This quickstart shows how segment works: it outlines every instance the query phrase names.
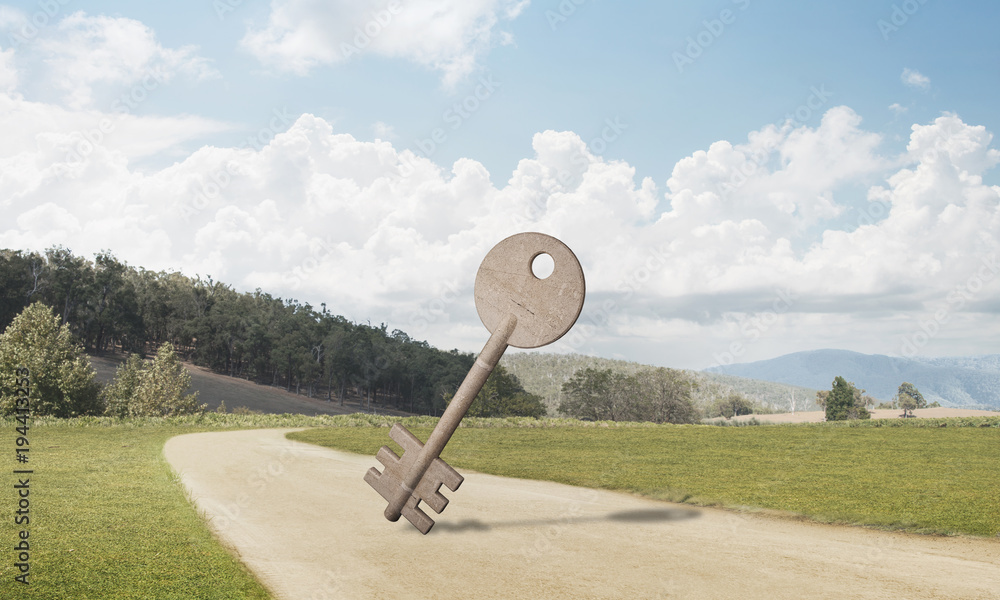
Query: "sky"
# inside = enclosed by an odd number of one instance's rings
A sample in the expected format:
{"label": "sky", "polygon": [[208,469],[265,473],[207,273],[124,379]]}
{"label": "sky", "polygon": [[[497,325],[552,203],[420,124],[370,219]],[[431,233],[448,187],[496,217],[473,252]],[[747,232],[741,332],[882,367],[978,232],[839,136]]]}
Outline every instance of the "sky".
{"label": "sky", "polygon": [[271,0],[211,0],[163,3],[39,0],[0,4],[0,247],[40,251],[57,244],[88,258],[105,249],[132,266],[196,275],[328,309],[357,322],[383,323],[439,348],[478,352],[489,335],[476,314],[473,292],[477,267],[494,244],[520,231],[538,231],[558,237],[577,254],[586,276],[587,300],[574,330],[544,350],[587,354],[679,368],[702,368],[826,347],[907,357],[996,353],[1000,329],[1000,149],[993,135],[1000,130],[999,2],[923,0],[612,2],[604,0]]}

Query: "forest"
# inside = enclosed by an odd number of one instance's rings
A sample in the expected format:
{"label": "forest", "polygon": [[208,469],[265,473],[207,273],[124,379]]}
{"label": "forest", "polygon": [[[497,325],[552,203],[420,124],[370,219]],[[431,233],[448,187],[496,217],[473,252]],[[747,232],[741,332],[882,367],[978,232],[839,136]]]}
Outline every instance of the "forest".
{"label": "forest", "polygon": [[473,363],[474,355],[454,350],[444,352],[397,329],[352,322],[328,309],[273,296],[260,290],[240,293],[227,284],[198,276],[192,278],[177,272],[158,272],[130,266],[104,250],[91,261],[57,245],[41,253],[0,249],[0,332],[27,306],[39,301],[51,307],[89,352],[151,354],[168,341],[185,360],[223,374],[343,403],[348,395],[359,397],[368,407],[389,406],[420,414],[440,414]]}

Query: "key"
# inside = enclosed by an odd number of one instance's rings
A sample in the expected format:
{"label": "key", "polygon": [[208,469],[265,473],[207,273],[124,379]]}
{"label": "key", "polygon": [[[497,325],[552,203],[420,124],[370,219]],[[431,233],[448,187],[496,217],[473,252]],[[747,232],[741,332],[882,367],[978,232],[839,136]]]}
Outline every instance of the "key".
{"label": "key", "polygon": [[[435,523],[420,507],[421,501],[440,515],[449,502],[439,491],[443,484],[454,493],[465,479],[439,456],[507,347],[535,348],[552,343],[566,334],[576,321],[582,309],[585,295],[585,280],[579,261],[568,247],[556,238],[544,234],[529,232],[508,237],[491,249],[478,270],[475,283],[475,302],[478,314],[491,336],[425,444],[400,424],[394,424],[388,435],[404,449],[401,457],[387,446],[382,446],[375,458],[384,466],[382,473],[375,466],[369,469],[364,479],[389,503],[383,515],[390,521],[396,521],[402,516],[425,535]],[[534,259],[542,254],[550,255],[554,264],[553,272],[545,278],[536,277],[531,269]]]}

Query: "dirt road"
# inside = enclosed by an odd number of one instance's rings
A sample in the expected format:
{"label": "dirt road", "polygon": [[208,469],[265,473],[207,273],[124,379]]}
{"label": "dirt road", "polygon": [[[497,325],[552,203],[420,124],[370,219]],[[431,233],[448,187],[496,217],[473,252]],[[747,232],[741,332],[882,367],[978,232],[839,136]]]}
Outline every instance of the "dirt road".
{"label": "dirt road", "polygon": [[850,599],[1000,599],[1000,540],[928,537],[829,526],[651,501],[623,494],[467,472],[458,492],[444,492],[452,501],[426,537],[404,520],[392,524],[383,518],[384,500],[363,481],[364,472],[377,460],[285,440],[287,429],[189,434],[168,440],[164,453],[213,529],[280,599],[531,599]]}

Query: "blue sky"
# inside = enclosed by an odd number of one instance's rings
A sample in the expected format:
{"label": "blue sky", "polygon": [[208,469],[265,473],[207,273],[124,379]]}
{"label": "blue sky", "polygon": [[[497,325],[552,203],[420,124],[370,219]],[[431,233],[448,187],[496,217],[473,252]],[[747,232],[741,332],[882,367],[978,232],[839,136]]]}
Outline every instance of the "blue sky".
{"label": "blue sky", "polygon": [[[435,161],[446,166],[463,156],[477,159],[499,178],[507,175],[530,150],[531,135],[546,129],[574,131],[586,140],[599,136],[606,118],[619,118],[630,129],[606,151],[605,157],[626,160],[642,175],[664,182],[677,160],[720,139],[736,139],[799,108],[817,86],[830,91],[832,104],[847,104],[862,116],[866,126],[891,135],[888,142],[905,143],[912,122],[927,122],[947,110],[996,132],[999,113],[994,107],[1000,81],[1000,45],[993,34],[1000,19],[1000,4],[985,2],[945,3],[928,0],[900,26],[893,25],[894,8],[905,3],[856,0],[836,3],[767,2],[750,0],[685,3],[615,3],[589,0],[582,3],[532,2],[518,17],[497,26],[513,36],[513,45],[491,48],[469,77],[445,88],[439,72],[402,60],[389,60],[358,54],[346,63],[316,67],[306,76],[268,72],[239,45],[248,28],[267,24],[269,4],[245,1],[231,7],[204,2],[150,3],[118,2],[67,3],[66,9],[139,20],[154,29],[161,44],[168,47],[195,45],[222,75],[218,79],[153,96],[140,113],[190,113],[242,124],[250,133],[278,107],[319,115],[359,139],[374,139],[376,121],[393,126],[399,146],[410,147],[444,124],[442,113],[474,91],[479,75],[490,74],[502,87],[435,152]],[[908,88],[899,77],[905,67],[916,70],[931,79],[931,89]],[[690,37],[702,53],[679,69],[674,54],[688,52]],[[714,36],[704,22],[719,22],[723,10],[732,11],[733,21]],[[10,4],[25,11],[38,10],[33,2]],[[904,119],[888,108],[895,103],[907,109]],[[712,42],[706,48],[697,43],[700,34]],[[243,141],[235,134],[227,142]]]}
{"label": "blue sky", "polygon": [[[868,353],[941,355],[993,352],[1000,295],[990,266],[998,235],[996,149],[1000,4],[983,2],[851,1],[832,3],[748,0],[685,3],[513,0],[325,2],[300,0],[143,3],[51,1],[0,4],[0,119],[8,135],[0,144],[1,245],[37,250],[59,242],[86,256],[107,247],[132,264],[211,275],[237,286],[329,305],[356,320],[385,321],[439,346],[477,351],[484,333],[471,306],[471,280],[480,259],[502,236],[532,228],[561,236],[582,258],[590,292],[581,339],[558,348],[686,368],[765,358],[797,350],[834,346]],[[90,151],[80,143],[104,118],[110,128]],[[223,182],[219,193],[197,199],[212,181]],[[412,162],[416,176],[391,176]],[[115,100],[142,97],[123,112]],[[786,311],[773,309],[791,294]]]}

